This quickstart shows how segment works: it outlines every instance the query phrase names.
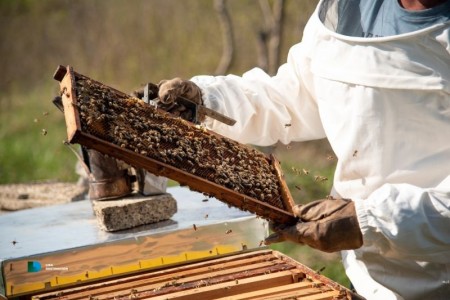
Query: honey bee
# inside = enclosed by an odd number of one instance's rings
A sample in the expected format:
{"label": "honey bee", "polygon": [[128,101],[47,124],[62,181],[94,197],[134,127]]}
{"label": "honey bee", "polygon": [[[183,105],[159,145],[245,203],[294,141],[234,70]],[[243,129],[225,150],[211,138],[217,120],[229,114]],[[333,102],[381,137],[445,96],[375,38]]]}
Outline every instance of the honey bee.
{"label": "honey bee", "polygon": [[291,167],[291,169],[296,175],[300,175],[301,171],[300,173],[300,170],[294,167]]}
{"label": "honey bee", "polygon": [[197,227],[194,223],[193,226],[194,231],[198,230],[197,229]]}
{"label": "honey bee", "polygon": [[98,116],[98,120],[101,121],[105,121],[107,117],[106,114],[101,114]]}
{"label": "honey bee", "polygon": [[325,270],[326,268],[326,266],[321,267],[318,271],[317,269],[316,273],[319,274]]}
{"label": "honey bee", "polygon": [[358,153],[358,150],[354,150],[353,155],[353,157],[356,157]]}
{"label": "honey bee", "polygon": [[225,232],[225,234],[229,234],[233,232],[231,231],[233,230],[229,229]]}
{"label": "honey bee", "polygon": [[138,291],[135,289],[131,289],[130,292],[130,298],[135,298],[138,296],[136,295]]}
{"label": "honey bee", "polygon": [[317,176],[314,176],[314,181],[320,182],[327,181],[328,179],[327,177],[319,175],[315,175]]}

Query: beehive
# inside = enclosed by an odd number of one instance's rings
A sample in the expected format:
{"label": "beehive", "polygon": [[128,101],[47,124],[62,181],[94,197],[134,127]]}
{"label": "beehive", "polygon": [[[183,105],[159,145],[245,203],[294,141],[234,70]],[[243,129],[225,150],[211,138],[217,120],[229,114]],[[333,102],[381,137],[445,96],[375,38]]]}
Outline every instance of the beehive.
{"label": "beehive", "polygon": [[69,143],[77,143],[124,161],[136,167],[143,168],[152,173],[170,178],[197,191],[216,198],[238,208],[252,212],[267,219],[290,224],[296,221],[292,213],[293,202],[280,170],[279,164],[274,157],[270,157],[252,148],[214,133],[180,118],[175,117],[148,104],[81,74],[74,72],[71,67],[59,67],[53,77],[59,81],[67,128]]}
{"label": "beehive", "polygon": [[333,281],[315,272],[303,265],[276,251],[262,250],[235,255],[154,271],[146,272],[142,274],[125,276],[121,278],[95,283],[73,288],[62,289],[54,292],[34,295],[32,300],[49,300],[54,299],[67,300],[90,299],[102,300],[157,299],[175,299],[179,300],[188,299],[231,299],[235,300],[242,299],[295,299],[324,300],[363,299],[357,295]]}

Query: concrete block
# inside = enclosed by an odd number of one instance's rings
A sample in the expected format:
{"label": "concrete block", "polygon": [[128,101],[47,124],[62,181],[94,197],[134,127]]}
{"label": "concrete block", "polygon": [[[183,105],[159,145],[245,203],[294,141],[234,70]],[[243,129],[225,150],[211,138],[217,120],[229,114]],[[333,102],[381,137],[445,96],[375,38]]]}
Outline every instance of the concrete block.
{"label": "concrete block", "polygon": [[96,200],[92,201],[93,209],[100,228],[106,231],[115,231],[132,228],[138,226],[157,222],[169,219],[177,212],[177,204],[175,199],[169,194],[165,194],[150,196],[142,196],[137,194],[127,198],[116,200],[100,201]]}

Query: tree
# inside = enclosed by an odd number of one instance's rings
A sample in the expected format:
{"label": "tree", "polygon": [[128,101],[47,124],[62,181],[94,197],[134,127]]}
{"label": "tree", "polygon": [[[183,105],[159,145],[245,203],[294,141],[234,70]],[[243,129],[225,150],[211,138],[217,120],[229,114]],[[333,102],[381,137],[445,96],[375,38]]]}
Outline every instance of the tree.
{"label": "tree", "polygon": [[[268,0],[259,0],[259,4],[262,14],[264,23],[262,28],[258,33],[257,45],[258,61],[258,66],[270,74],[275,74],[280,64],[280,49],[283,27],[285,11],[285,0],[274,0],[272,6]],[[235,46],[234,41],[234,34],[232,22],[226,4],[226,0],[214,0],[214,5],[222,31],[223,43],[223,50],[221,59],[216,69],[215,74],[223,74],[227,73],[233,61],[234,51]]]}
{"label": "tree", "polygon": [[232,63],[234,50],[234,40],[233,29],[231,20],[226,4],[226,0],[214,0],[214,6],[219,18],[219,22],[222,30],[223,44],[223,50],[221,59],[216,69],[215,74],[225,74],[229,69]]}
{"label": "tree", "polygon": [[284,21],[285,4],[284,0],[275,0],[272,7],[271,6],[268,0],[259,0],[259,4],[263,15],[264,23],[265,23],[263,28],[259,33],[258,45],[259,63],[259,67],[260,67],[270,74],[275,74],[280,64],[280,49],[283,25]]}

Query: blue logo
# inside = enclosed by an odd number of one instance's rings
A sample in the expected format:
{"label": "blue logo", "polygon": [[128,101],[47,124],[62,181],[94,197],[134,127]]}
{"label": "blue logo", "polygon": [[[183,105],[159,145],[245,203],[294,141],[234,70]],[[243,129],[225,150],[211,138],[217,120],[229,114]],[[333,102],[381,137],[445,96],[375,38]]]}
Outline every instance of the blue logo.
{"label": "blue logo", "polygon": [[41,264],[37,261],[28,261],[28,272],[38,272],[42,269]]}

